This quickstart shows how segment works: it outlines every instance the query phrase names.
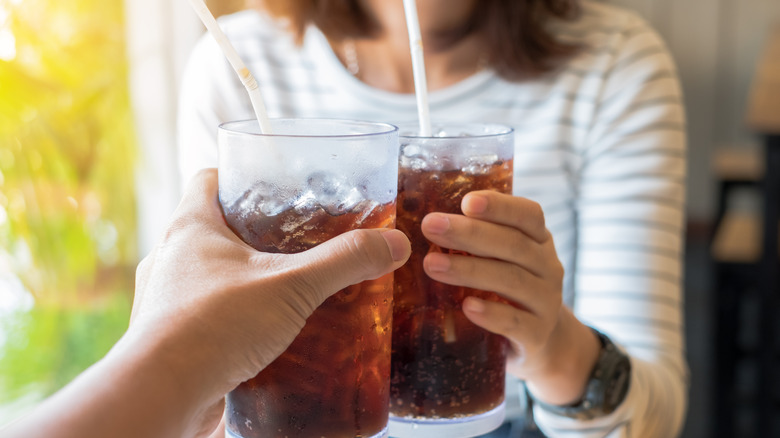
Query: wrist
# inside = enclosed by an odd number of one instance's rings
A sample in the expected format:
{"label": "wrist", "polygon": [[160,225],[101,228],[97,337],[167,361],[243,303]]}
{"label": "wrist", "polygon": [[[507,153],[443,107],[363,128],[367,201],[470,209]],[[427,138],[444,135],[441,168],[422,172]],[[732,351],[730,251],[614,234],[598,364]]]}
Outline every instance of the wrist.
{"label": "wrist", "polygon": [[535,399],[554,405],[569,405],[580,400],[585,391],[590,374],[597,362],[601,351],[601,344],[598,338],[589,327],[581,323],[571,312],[568,308],[562,307],[558,323],[553,331],[546,347],[546,359],[542,365],[538,367],[538,371],[527,377],[526,386]]}
{"label": "wrist", "polygon": [[592,329],[602,347],[597,363],[591,372],[583,396],[575,403],[563,405],[550,404],[536,398],[529,391],[529,396],[545,411],[561,416],[582,420],[587,420],[612,414],[623,402],[629,390],[631,375],[631,363],[629,358],[604,334]]}
{"label": "wrist", "polygon": [[143,335],[130,329],[99,364],[107,380],[112,382],[125,381],[123,389],[132,400],[130,404],[134,405],[160,428],[178,433],[185,431],[193,416],[203,409],[203,385],[207,382],[190,368],[181,365],[184,358],[178,357],[177,350],[168,343],[167,339]]}
{"label": "wrist", "polygon": [[165,346],[153,338],[144,339],[129,330],[106,356],[57,393],[40,405],[28,416],[3,431],[4,436],[14,437],[31,436],[50,436],[82,438],[109,436],[119,438],[177,436],[191,436],[189,432],[203,408],[194,394],[201,382],[187,386],[181,384],[183,375],[169,365],[164,357]]}
{"label": "wrist", "polygon": [[[174,325],[157,323],[132,326],[99,364],[103,368],[106,381],[124,383],[122,390],[132,399],[127,402],[135,407],[134,418],[145,418],[157,425],[152,434],[134,436],[196,436],[194,428],[199,428],[208,411],[234,386],[223,384],[219,374],[213,368],[217,355],[207,348],[208,342],[197,342],[197,336],[179,336],[168,329]],[[163,430],[173,432],[168,434],[159,434]]]}

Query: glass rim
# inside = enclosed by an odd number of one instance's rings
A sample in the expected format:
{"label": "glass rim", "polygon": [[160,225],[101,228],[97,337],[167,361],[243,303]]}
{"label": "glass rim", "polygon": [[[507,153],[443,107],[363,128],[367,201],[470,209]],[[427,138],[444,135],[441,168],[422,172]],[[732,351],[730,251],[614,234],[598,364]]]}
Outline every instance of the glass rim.
{"label": "glass rim", "polygon": [[289,117],[287,118],[270,118],[271,123],[288,121],[309,122],[325,122],[332,123],[336,122],[357,125],[372,125],[386,128],[383,130],[378,130],[374,132],[347,134],[270,134],[255,132],[248,132],[232,127],[236,125],[243,125],[249,123],[253,123],[257,124],[257,119],[249,119],[224,122],[218,125],[218,129],[227,133],[256,137],[267,138],[330,138],[334,139],[343,138],[354,138],[380,136],[391,134],[394,132],[399,132],[398,126],[388,123],[362,120],[330,118],[301,118]]}
{"label": "glass rim", "polygon": [[513,127],[498,123],[490,123],[470,122],[462,123],[455,121],[433,121],[432,128],[467,127],[493,127],[498,128],[497,132],[464,136],[455,135],[441,136],[422,136],[418,134],[405,134],[400,130],[411,126],[419,127],[419,122],[410,122],[398,123],[400,138],[417,139],[429,139],[433,140],[438,139],[446,140],[461,139],[467,138],[472,139],[486,138],[502,136],[512,134],[515,130]]}

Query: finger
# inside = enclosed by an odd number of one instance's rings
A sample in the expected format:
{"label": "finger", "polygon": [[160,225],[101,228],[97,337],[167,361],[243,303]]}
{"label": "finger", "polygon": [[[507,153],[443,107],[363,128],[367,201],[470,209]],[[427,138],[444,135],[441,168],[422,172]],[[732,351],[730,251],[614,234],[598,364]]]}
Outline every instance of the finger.
{"label": "finger", "polygon": [[542,312],[546,307],[555,305],[559,300],[546,281],[539,278],[517,265],[500,261],[467,256],[450,255],[439,253],[430,253],[423,259],[423,266],[427,275],[435,280],[448,284],[495,292],[528,308],[535,313]]}
{"label": "finger", "polygon": [[195,225],[199,225],[196,232],[201,234],[200,238],[205,238],[209,232],[229,239],[234,244],[251,251],[251,247],[247,244],[228,227],[225,221],[221,207],[219,203],[218,176],[217,169],[212,168],[199,171],[190,181],[183,196],[163,237],[163,241],[167,241],[180,230]]}
{"label": "finger", "polygon": [[173,214],[171,222],[165,232],[162,242],[171,241],[173,236],[179,235],[183,239],[189,239],[193,237],[186,233],[177,233],[183,229],[188,229],[193,233],[197,233],[199,238],[203,239],[210,235],[217,235],[226,238],[243,249],[250,250],[250,246],[245,243],[227,226],[219,203],[218,176],[217,169],[212,168],[201,170],[191,179],[181,200]]}
{"label": "finger", "polygon": [[154,249],[151,253],[141,260],[137,267],[135,279],[134,298],[129,323],[132,324],[135,319],[144,299],[144,293],[151,272],[154,256]]}
{"label": "finger", "polygon": [[212,433],[209,436],[209,438],[224,438],[226,435],[225,431],[226,425],[225,414],[223,413],[219,423]]}
{"label": "finger", "polygon": [[528,199],[492,191],[482,190],[468,193],[462,201],[461,206],[463,213],[467,216],[512,227],[522,231],[538,242],[544,243],[550,236],[545,227],[544,215],[540,205]]}
{"label": "finger", "polygon": [[403,232],[396,230],[354,230],[338,236],[316,247],[304,252],[292,255],[290,260],[296,266],[305,267],[299,271],[300,279],[310,286],[318,295],[317,299],[321,301],[336,292],[350,285],[356,284],[365,280],[374,279],[393,271],[405,263],[411,252],[411,245]]}
{"label": "finger", "polygon": [[442,247],[464,251],[477,256],[498,259],[517,264],[538,276],[542,276],[549,257],[547,246],[539,243],[524,233],[514,228],[460,215],[437,213],[432,213],[425,216],[421,224],[421,229],[428,240]]}
{"label": "finger", "polygon": [[173,215],[174,218],[184,217],[191,218],[197,218],[211,222],[218,218],[222,217],[221,209],[218,200],[218,176],[217,169],[212,168],[210,169],[202,169],[191,179],[179,204]]}
{"label": "finger", "polygon": [[199,431],[196,433],[196,437],[211,438],[215,436],[225,437],[224,424],[225,398],[224,397],[209,407],[206,411],[201,414]]}
{"label": "finger", "polygon": [[543,326],[541,318],[533,313],[501,303],[488,301],[473,297],[468,297],[463,301],[462,309],[467,318],[475,324],[493,333],[501,335],[522,346],[529,345],[540,345],[544,340],[546,335],[538,328]]}

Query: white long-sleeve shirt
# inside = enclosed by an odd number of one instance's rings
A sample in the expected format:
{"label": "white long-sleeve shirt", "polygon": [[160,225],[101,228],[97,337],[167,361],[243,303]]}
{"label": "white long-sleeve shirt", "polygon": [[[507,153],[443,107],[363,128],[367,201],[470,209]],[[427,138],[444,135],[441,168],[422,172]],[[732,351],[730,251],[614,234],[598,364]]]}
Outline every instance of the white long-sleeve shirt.
{"label": "white long-sleeve shirt", "polygon": [[[686,156],[686,140],[683,103],[675,65],[658,35],[637,15],[611,6],[585,1],[580,20],[553,25],[560,39],[581,43],[584,49],[556,73],[533,81],[509,82],[486,69],[452,86],[429,93],[432,118],[501,123],[515,127],[514,194],[540,202],[565,272],[564,299],[581,321],[605,333],[631,356],[632,375],[626,401],[610,416],[587,421],[577,421],[534,408],[535,421],[548,436],[617,437],[672,437],[680,433],[686,409],[688,375],[684,354],[681,284]],[[271,117],[323,117],[396,122],[416,119],[415,96],[388,92],[365,85],[345,70],[320,31],[312,26],[299,47],[281,26],[257,11],[246,11],[221,19],[221,25],[258,81]],[[247,93],[212,39],[207,35],[196,46],[184,76],[179,109],[180,168],[185,182],[200,168],[217,166],[216,128],[221,122],[254,118]]]}

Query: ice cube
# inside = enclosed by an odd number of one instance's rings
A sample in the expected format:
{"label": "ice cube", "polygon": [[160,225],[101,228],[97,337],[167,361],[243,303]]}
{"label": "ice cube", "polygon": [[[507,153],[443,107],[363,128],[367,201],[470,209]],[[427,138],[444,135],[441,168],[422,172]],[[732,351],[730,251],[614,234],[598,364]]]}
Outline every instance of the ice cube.
{"label": "ice cube", "polygon": [[406,144],[408,145],[404,145],[402,150],[403,152],[403,156],[408,157],[413,157],[422,155],[422,149],[418,146],[414,144]]}
{"label": "ice cube", "polygon": [[346,213],[350,211],[364,199],[360,191],[356,188],[351,188],[345,195],[344,197],[339,199],[334,203],[325,204],[321,202],[321,204],[328,213],[334,216]]}
{"label": "ice cube", "polygon": [[292,207],[297,197],[296,190],[288,187],[274,185],[272,193],[259,206],[260,211],[267,216],[274,216],[278,215]]}
{"label": "ice cube", "polygon": [[265,181],[260,181],[255,184],[233,203],[228,211],[246,216],[259,211],[266,216],[275,216],[290,208],[295,197],[295,191],[284,187],[275,185]]}
{"label": "ice cube", "polygon": [[349,211],[365,198],[360,190],[352,184],[348,180],[345,176],[336,174],[330,174],[323,172],[317,172],[308,176],[307,183],[307,188],[313,195],[319,205],[332,215],[337,215],[345,213]]}
{"label": "ice cube", "polygon": [[462,172],[473,175],[480,175],[489,173],[491,168],[498,160],[498,155],[494,153],[486,153],[482,154],[477,154],[473,155],[467,159],[466,164],[462,169]]}
{"label": "ice cube", "polygon": [[296,210],[300,210],[313,208],[316,204],[317,198],[315,194],[312,190],[307,190],[301,193],[294,201],[293,204]]}
{"label": "ice cube", "polygon": [[359,209],[361,212],[361,216],[356,220],[355,225],[356,228],[360,227],[363,223],[373,212],[379,205],[379,203],[372,201],[365,200],[360,202]]}
{"label": "ice cube", "polygon": [[324,172],[315,172],[307,177],[307,189],[311,191],[317,199],[325,199],[337,195],[344,181],[336,174],[331,174]]}
{"label": "ice cube", "polygon": [[261,181],[256,183],[249,189],[244,192],[229,208],[229,212],[244,215],[249,214],[256,211],[259,205],[271,196],[272,190],[271,184]]}
{"label": "ice cube", "polygon": [[296,215],[290,215],[282,226],[282,230],[288,233],[292,233],[302,227],[304,230],[311,229],[303,226],[316,214],[317,200],[315,194],[310,190],[303,192],[294,200],[293,205]]}
{"label": "ice cube", "polygon": [[428,157],[424,149],[415,144],[402,145],[402,151],[399,164],[402,168],[414,170],[426,170],[428,167]]}
{"label": "ice cube", "polygon": [[428,164],[426,159],[418,156],[413,157],[409,157],[405,156],[401,156],[400,163],[400,167],[405,169],[416,170],[428,170]]}
{"label": "ice cube", "polygon": [[286,210],[290,208],[290,204],[288,200],[282,199],[269,199],[259,205],[259,208],[262,213],[267,216],[275,216],[280,214]]}

